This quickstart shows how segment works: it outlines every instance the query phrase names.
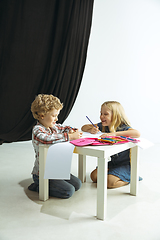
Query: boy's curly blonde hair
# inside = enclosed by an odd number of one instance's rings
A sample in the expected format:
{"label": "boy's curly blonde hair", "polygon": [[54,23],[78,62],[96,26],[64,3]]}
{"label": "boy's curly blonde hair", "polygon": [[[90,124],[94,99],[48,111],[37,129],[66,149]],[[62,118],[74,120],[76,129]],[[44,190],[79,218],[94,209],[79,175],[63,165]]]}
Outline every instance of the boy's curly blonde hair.
{"label": "boy's curly blonde hair", "polygon": [[101,107],[106,106],[107,106],[107,107],[112,113],[112,118],[110,128],[110,132],[115,132],[117,130],[124,124],[128,126],[130,126],[130,123],[128,119],[122,106],[119,102],[115,101],[106,101],[108,102],[104,102],[101,106]]}
{"label": "boy's curly blonde hair", "polygon": [[63,105],[58,98],[50,94],[51,95],[45,94],[39,94],[32,103],[31,106],[31,111],[33,115],[34,118],[38,120],[40,119],[40,115],[42,115],[43,114],[44,116],[51,111],[55,109],[57,110],[61,110],[63,107]]}

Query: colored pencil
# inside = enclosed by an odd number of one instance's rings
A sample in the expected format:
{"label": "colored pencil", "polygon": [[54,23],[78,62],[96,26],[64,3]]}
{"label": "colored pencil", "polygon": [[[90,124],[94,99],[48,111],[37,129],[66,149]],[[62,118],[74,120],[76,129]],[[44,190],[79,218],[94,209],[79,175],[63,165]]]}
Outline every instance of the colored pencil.
{"label": "colored pencil", "polygon": [[87,115],[86,117],[95,128],[97,128],[88,117]]}

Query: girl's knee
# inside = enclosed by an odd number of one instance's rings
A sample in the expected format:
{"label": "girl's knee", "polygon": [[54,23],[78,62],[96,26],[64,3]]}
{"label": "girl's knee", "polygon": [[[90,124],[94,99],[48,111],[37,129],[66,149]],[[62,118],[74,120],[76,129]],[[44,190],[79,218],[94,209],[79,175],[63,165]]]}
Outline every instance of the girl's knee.
{"label": "girl's knee", "polygon": [[107,182],[107,188],[111,188],[109,189],[114,188],[118,188],[124,186],[128,184],[128,182],[126,182],[122,181],[119,177],[112,175],[108,175]]}
{"label": "girl's knee", "polygon": [[91,180],[95,183],[97,183],[97,169],[96,169],[92,171],[90,175]]}

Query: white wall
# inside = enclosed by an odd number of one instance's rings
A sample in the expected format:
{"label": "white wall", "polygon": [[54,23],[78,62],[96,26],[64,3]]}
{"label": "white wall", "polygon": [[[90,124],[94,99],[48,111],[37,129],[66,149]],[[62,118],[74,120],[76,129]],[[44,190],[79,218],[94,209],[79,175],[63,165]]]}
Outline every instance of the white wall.
{"label": "white wall", "polygon": [[94,123],[99,122],[100,105],[105,101],[114,100],[121,102],[131,123],[132,127],[138,129],[141,133],[141,137],[149,139],[155,143],[160,142],[159,137],[160,132],[159,128],[160,116],[160,82],[159,84],[160,76],[160,0],[95,0],[94,5],[92,28],[91,32],[86,65],[80,90],[73,108],[69,116],[64,123],[79,128],[84,124],[89,123],[85,116],[88,115]]}

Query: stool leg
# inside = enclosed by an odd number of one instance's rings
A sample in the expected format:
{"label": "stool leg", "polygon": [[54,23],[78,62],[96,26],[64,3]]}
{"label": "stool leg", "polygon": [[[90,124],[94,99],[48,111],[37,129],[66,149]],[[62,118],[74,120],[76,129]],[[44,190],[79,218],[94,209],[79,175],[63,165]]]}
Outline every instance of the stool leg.
{"label": "stool leg", "polygon": [[80,155],[79,153],[78,158],[78,163],[79,161],[78,165],[79,164],[78,171],[78,175],[79,179],[83,182],[82,183],[86,181],[86,155]]}
{"label": "stool leg", "polygon": [[138,150],[138,146],[136,146],[132,148],[131,151],[131,174],[130,189],[130,193],[131,195],[135,195],[136,196],[138,192],[138,188],[139,172],[139,161]]}
{"label": "stool leg", "polygon": [[49,196],[49,192],[48,179],[44,179],[44,175],[46,160],[48,148],[47,148],[43,146],[39,146],[39,199],[43,201],[44,201],[48,200]]}
{"label": "stool leg", "polygon": [[106,216],[107,200],[107,167],[108,161],[104,158],[98,158],[98,167],[97,184],[97,218],[101,220],[104,220]]}

